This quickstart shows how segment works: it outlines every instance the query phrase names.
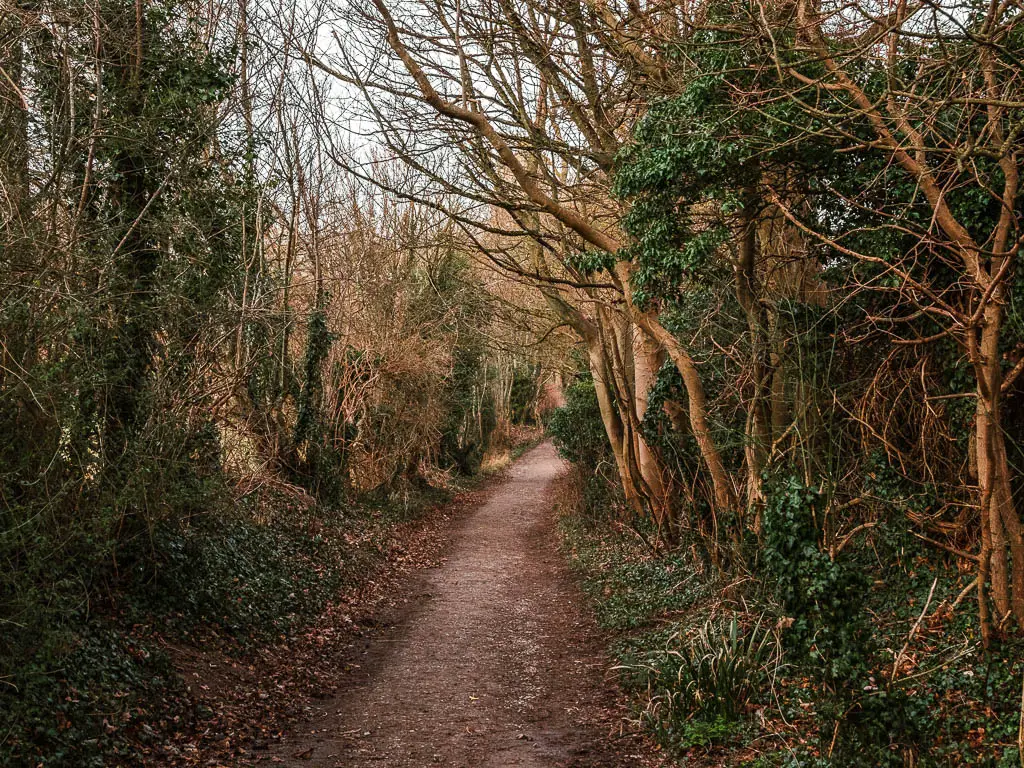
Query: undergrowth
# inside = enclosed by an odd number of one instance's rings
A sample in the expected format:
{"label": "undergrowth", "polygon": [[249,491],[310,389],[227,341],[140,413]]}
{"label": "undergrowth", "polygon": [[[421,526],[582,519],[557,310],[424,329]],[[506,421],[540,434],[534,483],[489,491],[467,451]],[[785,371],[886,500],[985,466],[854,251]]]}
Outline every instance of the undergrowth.
{"label": "undergrowth", "polygon": [[691,555],[683,548],[658,553],[651,545],[655,531],[620,522],[614,524],[579,513],[587,481],[577,473],[562,487],[560,525],[563,546],[601,626],[610,632],[615,667],[634,702],[634,724],[651,735],[668,752],[682,756],[693,750],[707,751],[744,738],[750,731],[748,714],[761,705],[781,666],[781,650],[771,617],[765,614],[751,621],[732,604],[720,598],[723,583],[694,567]]}
{"label": "undergrowth", "polygon": [[214,646],[236,656],[308,624],[343,590],[361,584],[385,555],[395,527],[447,498],[443,491],[423,489],[408,497],[353,504],[343,509],[296,503],[285,495],[245,499],[234,509],[195,519],[186,528],[159,527],[124,550],[104,594],[60,606],[59,616],[16,658],[7,656],[0,681],[0,765],[79,768],[145,764],[144,749],[205,713],[197,710],[166,653],[167,643],[187,643],[200,647]]}
{"label": "undergrowth", "polygon": [[[981,651],[973,614],[953,604],[966,584],[966,577],[951,577],[943,555],[884,525],[834,559],[820,551],[809,523],[817,498],[797,484],[783,485],[769,503],[769,523],[761,547],[769,576],[758,582],[748,578],[727,579],[689,554],[685,546],[655,552],[647,532],[609,515],[620,506],[608,499],[602,512],[587,487],[590,480],[576,469],[560,490],[560,529],[564,549],[601,626],[608,631],[611,652],[621,682],[634,704],[633,722],[682,765],[763,768],[845,768],[981,766],[988,768],[1017,768],[1021,680],[1024,675],[1024,645],[1005,637],[997,652]],[[878,562],[897,564],[880,570]]]}

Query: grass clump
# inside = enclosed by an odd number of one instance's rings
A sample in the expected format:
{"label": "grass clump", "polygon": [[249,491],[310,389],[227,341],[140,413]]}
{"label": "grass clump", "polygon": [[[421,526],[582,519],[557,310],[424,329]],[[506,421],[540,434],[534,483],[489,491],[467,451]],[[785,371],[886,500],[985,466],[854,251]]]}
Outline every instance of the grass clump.
{"label": "grass clump", "polygon": [[666,643],[650,646],[642,661],[622,664],[621,668],[630,673],[631,687],[640,692],[638,724],[656,737],[661,744],[678,749],[707,746],[729,740],[742,730],[742,725],[750,707],[764,702],[764,696],[779,674],[782,656],[777,633],[759,616],[751,626],[743,626],[739,617],[734,616],[725,621],[710,619],[691,629],[682,624],[668,634]]}

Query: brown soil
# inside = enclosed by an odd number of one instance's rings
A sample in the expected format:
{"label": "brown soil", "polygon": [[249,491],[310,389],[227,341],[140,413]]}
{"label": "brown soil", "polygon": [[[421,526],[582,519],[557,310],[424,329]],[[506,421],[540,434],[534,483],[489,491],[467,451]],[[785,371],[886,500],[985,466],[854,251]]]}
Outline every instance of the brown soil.
{"label": "brown soil", "polygon": [[455,521],[447,555],[440,565],[411,575],[405,587],[407,601],[379,620],[379,630],[366,639],[356,657],[337,669],[336,693],[315,705],[309,720],[258,758],[260,763],[323,768],[374,766],[405,768],[439,765],[454,768],[588,766],[631,766],[643,763],[641,744],[617,735],[622,719],[614,684],[607,676],[608,663],[598,649],[599,632],[585,612],[558,549],[551,500],[552,485],[564,466],[547,442],[525,454],[484,502]]}

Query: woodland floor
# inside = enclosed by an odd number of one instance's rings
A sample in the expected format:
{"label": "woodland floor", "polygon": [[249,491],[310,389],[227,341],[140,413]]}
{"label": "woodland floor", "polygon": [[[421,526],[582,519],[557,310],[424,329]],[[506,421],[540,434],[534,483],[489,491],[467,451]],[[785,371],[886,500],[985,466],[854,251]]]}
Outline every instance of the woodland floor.
{"label": "woodland floor", "polygon": [[[235,755],[229,764],[334,767],[385,766],[399,768],[438,765],[454,768],[589,766],[638,766],[648,763],[649,748],[635,737],[621,734],[625,706],[601,649],[602,639],[560,554],[552,504],[552,485],[565,468],[549,442],[527,452],[501,479],[456,508],[418,544],[409,546],[434,553],[411,558],[425,563],[378,587],[371,614],[356,620],[363,626],[353,633],[348,612],[335,634],[349,638],[311,662],[318,666],[313,694],[292,704],[295,714],[268,739]],[[210,686],[208,706],[219,706],[221,683]],[[310,649],[297,649],[298,657],[310,664]]]}

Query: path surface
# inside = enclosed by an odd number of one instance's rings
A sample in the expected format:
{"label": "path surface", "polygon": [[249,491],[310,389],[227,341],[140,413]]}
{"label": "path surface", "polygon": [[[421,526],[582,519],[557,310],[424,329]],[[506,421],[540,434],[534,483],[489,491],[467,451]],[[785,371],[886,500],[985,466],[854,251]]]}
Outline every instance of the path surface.
{"label": "path surface", "polygon": [[607,663],[593,645],[596,631],[583,611],[557,546],[552,515],[552,484],[564,466],[548,442],[525,454],[485,502],[456,525],[447,559],[441,566],[422,572],[410,586],[409,608],[371,641],[354,672],[346,673],[340,696],[328,701],[301,733],[281,743],[273,762],[290,766],[420,768],[437,765],[453,768],[489,768],[634,765],[634,761],[617,753],[608,732],[615,722],[613,690],[605,678]]}

